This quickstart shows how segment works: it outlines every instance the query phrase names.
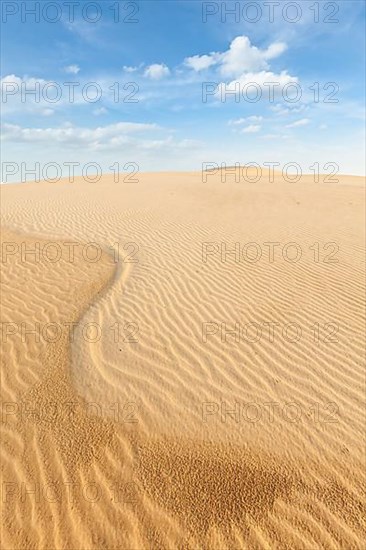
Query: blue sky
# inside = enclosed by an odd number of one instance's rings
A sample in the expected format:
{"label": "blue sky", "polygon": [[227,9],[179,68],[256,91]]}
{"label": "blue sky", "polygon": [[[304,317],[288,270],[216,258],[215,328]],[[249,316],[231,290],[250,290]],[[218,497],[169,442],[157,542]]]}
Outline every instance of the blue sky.
{"label": "blue sky", "polygon": [[[2,71],[3,161],[21,163],[30,168],[35,164],[58,163],[64,169],[64,162],[79,162],[76,175],[87,162],[97,162],[106,173],[115,162],[122,166],[133,161],[143,170],[199,170],[203,162],[232,163],[297,162],[306,173],[314,163],[338,162],[340,173],[364,174],[365,5],[363,1],[316,2],[305,0],[294,2],[206,2],[185,0],[74,2],[74,18],[66,1],[58,0],[58,11],[48,2],[40,2],[38,21],[29,11],[36,8],[36,2],[6,2],[2,2]],[[202,95],[208,81],[212,91],[203,102]],[[23,93],[38,85],[37,97]],[[21,171],[14,168],[13,180],[20,180]],[[70,86],[74,87],[74,101],[70,102]],[[270,82],[275,94],[270,98]],[[295,92],[302,97],[293,102]],[[236,89],[236,97],[227,92]],[[254,93],[262,97],[254,102]],[[61,95],[55,102],[53,93]],[[236,15],[228,13],[237,7]],[[272,20],[269,3],[274,11]]]}

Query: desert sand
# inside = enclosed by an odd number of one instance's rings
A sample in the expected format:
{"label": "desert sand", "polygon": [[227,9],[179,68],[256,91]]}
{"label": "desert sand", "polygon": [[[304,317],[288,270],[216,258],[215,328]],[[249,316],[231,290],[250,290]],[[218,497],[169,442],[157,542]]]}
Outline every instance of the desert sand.
{"label": "desert sand", "polygon": [[[2,333],[1,382],[2,548],[7,549],[286,549],[362,549],[365,543],[365,399],[364,356],[364,178],[341,176],[338,183],[315,183],[310,175],[290,184],[278,174],[271,184],[265,174],[257,183],[222,181],[219,173],[210,175],[205,183],[199,173],[139,173],[139,183],[115,182],[110,175],[97,182],[26,183],[2,186],[2,274],[1,311]],[[70,243],[76,243],[71,262]]]}

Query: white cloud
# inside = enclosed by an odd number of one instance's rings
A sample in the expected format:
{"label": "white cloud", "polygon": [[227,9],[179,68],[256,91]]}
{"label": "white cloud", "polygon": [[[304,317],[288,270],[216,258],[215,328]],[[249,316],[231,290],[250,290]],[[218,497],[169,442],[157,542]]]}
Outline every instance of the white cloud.
{"label": "white cloud", "polygon": [[309,124],[310,122],[311,121],[307,118],[303,118],[303,119],[298,120],[290,124],[286,125],[286,128],[292,128],[304,126]]}
{"label": "white cloud", "polygon": [[305,105],[293,106],[295,105],[287,105],[286,107],[282,104],[279,103],[269,108],[277,115],[280,116],[286,116],[290,114],[298,113],[303,112],[303,111],[308,109],[309,108]]}
{"label": "white cloud", "polygon": [[260,116],[252,115],[254,116],[247,117],[247,119],[245,120],[252,122],[259,122],[263,120],[263,118],[264,117]]}
{"label": "white cloud", "polygon": [[184,61],[184,64],[192,69],[197,72],[204,70],[217,63],[219,58],[219,54],[213,53],[209,55],[201,55],[203,56],[196,55],[191,57],[187,57]]}
{"label": "white cloud", "polygon": [[234,95],[227,92],[231,90],[241,95],[246,92],[245,88],[252,84],[252,88],[248,91],[248,95],[255,94],[255,86],[259,94],[266,95],[266,97],[279,96],[285,85],[298,82],[298,78],[291,75],[284,69],[278,75],[270,70],[268,61],[279,56],[288,48],[284,42],[274,42],[266,49],[261,49],[251,44],[249,38],[245,35],[236,37],[231,43],[228,50],[223,52],[216,52],[205,55],[196,55],[185,59],[184,64],[197,72],[214,66],[221,76],[220,80],[226,80],[218,84],[215,96],[223,102],[229,97]]}
{"label": "white cloud", "polygon": [[246,72],[261,71],[269,68],[267,61],[279,56],[287,49],[287,45],[282,42],[273,42],[266,50],[262,50],[252,45],[247,36],[237,36],[231,43],[228,50],[224,52],[214,52],[203,56],[196,55],[185,59],[184,64],[197,72],[201,70],[206,69],[214,65],[218,65],[222,75],[228,77],[237,77]]}
{"label": "white cloud", "polygon": [[74,64],[64,67],[64,71],[67,73],[72,74],[77,74],[80,72],[80,68],[78,65]]}
{"label": "white cloud", "polygon": [[[24,78],[12,74],[3,77],[0,81],[1,85],[1,93],[5,103],[7,102],[7,98],[15,95],[20,92],[22,86],[27,90],[34,90],[37,86],[41,87],[49,83],[43,79],[25,76]],[[30,97],[34,96],[29,92]]]}
{"label": "white cloud", "polygon": [[269,140],[275,140],[277,141],[281,139],[286,140],[290,138],[290,136],[285,134],[265,134],[261,136],[262,139]]}
{"label": "white cloud", "polygon": [[245,118],[233,119],[228,122],[229,126],[236,126],[252,122],[260,122],[264,119],[263,118],[262,116],[258,116],[254,115]]}
{"label": "white cloud", "polygon": [[233,119],[229,120],[228,125],[231,126],[235,126],[240,125],[246,123],[246,118],[240,118],[238,119]]}
{"label": "white cloud", "polygon": [[256,133],[260,131],[261,129],[261,125],[249,125],[241,130],[241,133]]}
{"label": "white cloud", "polygon": [[242,97],[248,97],[253,103],[256,98],[259,98],[255,101],[259,101],[261,97],[268,98],[270,89],[273,84],[277,84],[273,88],[276,95],[280,94],[286,84],[297,83],[299,79],[288,74],[287,71],[282,71],[278,74],[268,71],[261,71],[254,73],[252,72],[244,73],[237,79],[228,83],[223,82],[219,84],[215,93],[216,98],[223,102],[227,100],[227,98],[233,98],[234,96],[233,92]]}
{"label": "white cloud", "polygon": [[144,76],[154,80],[159,80],[166,76],[170,75],[170,71],[169,69],[166,65],[162,64],[153,64],[146,68],[146,69],[144,73]]}
{"label": "white cloud", "polygon": [[137,66],[123,66],[123,70],[128,73],[132,73],[137,71],[140,68]]}
{"label": "white cloud", "polygon": [[208,68],[217,64],[222,75],[228,77],[237,77],[246,72],[260,71],[269,68],[267,61],[275,58],[279,56],[287,49],[287,45],[282,42],[273,42],[267,49],[262,50],[252,45],[249,38],[243,35],[235,38],[231,43],[228,50],[224,52],[215,52],[205,55],[197,55],[189,57],[184,60],[184,64],[197,72]]}
{"label": "white cloud", "polygon": [[108,111],[105,107],[101,107],[93,110],[93,114],[97,116],[107,114],[108,112]]}
{"label": "white cloud", "polygon": [[151,124],[124,122],[120,122],[102,127],[93,128],[77,127],[70,124],[69,123],[62,127],[50,128],[24,128],[17,125],[4,123],[3,128],[3,141],[50,143],[61,143],[67,146],[73,147],[76,145],[88,145],[95,148],[105,145],[116,145],[125,142],[131,134],[160,129],[156,124]]}
{"label": "white cloud", "polygon": [[51,109],[49,101],[46,101],[46,95],[43,91],[49,82],[43,79],[26,76],[22,78],[13,74],[4,77],[0,80],[1,90],[1,98],[3,115],[18,111],[24,116],[25,113],[36,113],[41,116],[48,116],[53,113],[56,106],[54,102]]}
{"label": "white cloud", "polygon": [[[115,87],[112,93],[112,85],[117,82],[118,75],[115,80],[109,79],[98,79],[97,82],[99,86],[99,97],[94,91],[86,92],[85,87],[86,81],[82,79],[78,80],[75,87],[66,86],[67,82],[61,82],[48,81],[41,78],[31,77],[26,75],[22,77],[11,74],[4,77],[0,80],[2,109],[3,115],[8,115],[18,111],[24,120],[26,114],[36,114],[40,116],[48,116],[54,112],[60,112],[64,109],[68,110],[71,109],[77,110],[80,105],[89,105],[99,112],[93,114],[104,114],[104,109],[101,105],[101,100],[107,104],[115,103],[117,95]],[[120,97],[126,98],[130,90],[123,91],[120,89]],[[142,96],[136,92],[135,96],[142,101]],[[98,100],[91,102],[91,98]]]}
{"label": "white cloud", "polygon": [[267,50],[264,51],[263,54],[264,59],[269,60],[275,58],[279,56],[285,51],[287,50],[287,46],[285,43],[281,42],[275,42],[270,45]]}
{"label": "white cloud", "polygon": [[[122,123],[96,128],[84,128],[65,123],[64,126],[44,129],[36,128],[25,128],[8,124],[4,127],[2,151],[4,160],[11,162],[20,157],[26,168],[34,168],[35,162],[40,163],[39,178],[43,177],[43,166],[51,162],[59,164],[59,177],[69,177],[70,173],[69,162],[75,162],[76,167],[70,170],[77,175],[81,175],[85,164],[96,160],[103,174],[111,172],[111,166],[118,161],[120,173],[124,168],[124,161],[137,163],[140,171],[163,170],[186,170],[187,166],[191,169],[201,165],[202,158],[208,158],[204,151],[205,144],[195,139],[177,139],[172,129],[165,129],[153,124],[140,124]],[[37,178],[30,176],[23,176],[22,170],[18,169],[17,173],[6,177],[5,181],[30,181]],[[123,149],[123,160],[120,156]]]}
{"label": "white cloud", "polygon": [[22,79],[14,74],[9,75],[5,76],[1,79],[1,87],[3,91],[3,85],[8,84],[21,84],[22,80]]}
{"label": "white cloud", "polygon": [[198,140],[188,139],[184,139],[180,141],[175,141],[172,136],[168,136],[168,137],[164,139],[149,140],[141,141],[138,146],[145,151],[166,151],[169,147],[169,149],[182,150],[193,150],[198,148],[202,146],[202,142]]}
{"label": "white cloud", "polygon": [[286,49],[286,45],[282,43],[272,43],[267,50],[261,50],[256,47],[251,45],[249,38],[245,36],[238,36],[231,43],[228,51],[224,52],[221,56],[220,62],[221,66],[220,70],[222,75],[227,76],[240,76],[243,72],[258,71],[269,68],[266,59],[272,59],[278,56]]}

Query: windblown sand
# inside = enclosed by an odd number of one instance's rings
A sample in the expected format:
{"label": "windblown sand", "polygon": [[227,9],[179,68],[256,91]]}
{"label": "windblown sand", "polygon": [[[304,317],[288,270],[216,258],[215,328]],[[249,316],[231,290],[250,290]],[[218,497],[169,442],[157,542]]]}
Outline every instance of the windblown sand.
{"label": "windblown sand", "polygon": [[[362,549],[365,544],[365,528],[364,227],[364,179],[342,176],[338,184],[313,183],[310,176],[290,184],[277,175],[274,182],[220,181],[220,174],[209,176],[204,184],[199,173],[139,174],[139,183],[114,182],[111,175],[94,184],[83,181],[2,186],[2,283],[1,306],[2,340],[1,383],[2,549],[219,549]],[[103,254],[92,263],[93,248],[84,248],[91,241],[100,245]],[[41,248],[40,258],[20,251]],[[39,326],[40,338],[25,331]],[[272,260],[267,243],[276,243]],[[73,262],[67,253],[75,242]],[[240,254],[230,254],[238,245]],[[301,258],[292,261],[300,249]]]}

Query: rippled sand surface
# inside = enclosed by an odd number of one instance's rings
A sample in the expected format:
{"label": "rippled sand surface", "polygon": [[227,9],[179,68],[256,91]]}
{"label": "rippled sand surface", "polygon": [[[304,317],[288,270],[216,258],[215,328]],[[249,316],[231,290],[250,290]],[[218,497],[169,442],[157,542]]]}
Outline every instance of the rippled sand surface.
{"label": "rippled sand surface", "polygon": [[138,183],[114,183],[110,176],[97,183],[39,183],[2,186],[1,396],[2,400],[2,547],[8,549],[101,549],[194,548],[362,549],[365,543],[364,441],[365,413],[364,354],[364,179],[343,176],[338,184],[314,184],[309,176],[291,184],[276,176],[274,183],[222,182],[219,174],[209,176],[204,184],[199,173],[140,174]]}

